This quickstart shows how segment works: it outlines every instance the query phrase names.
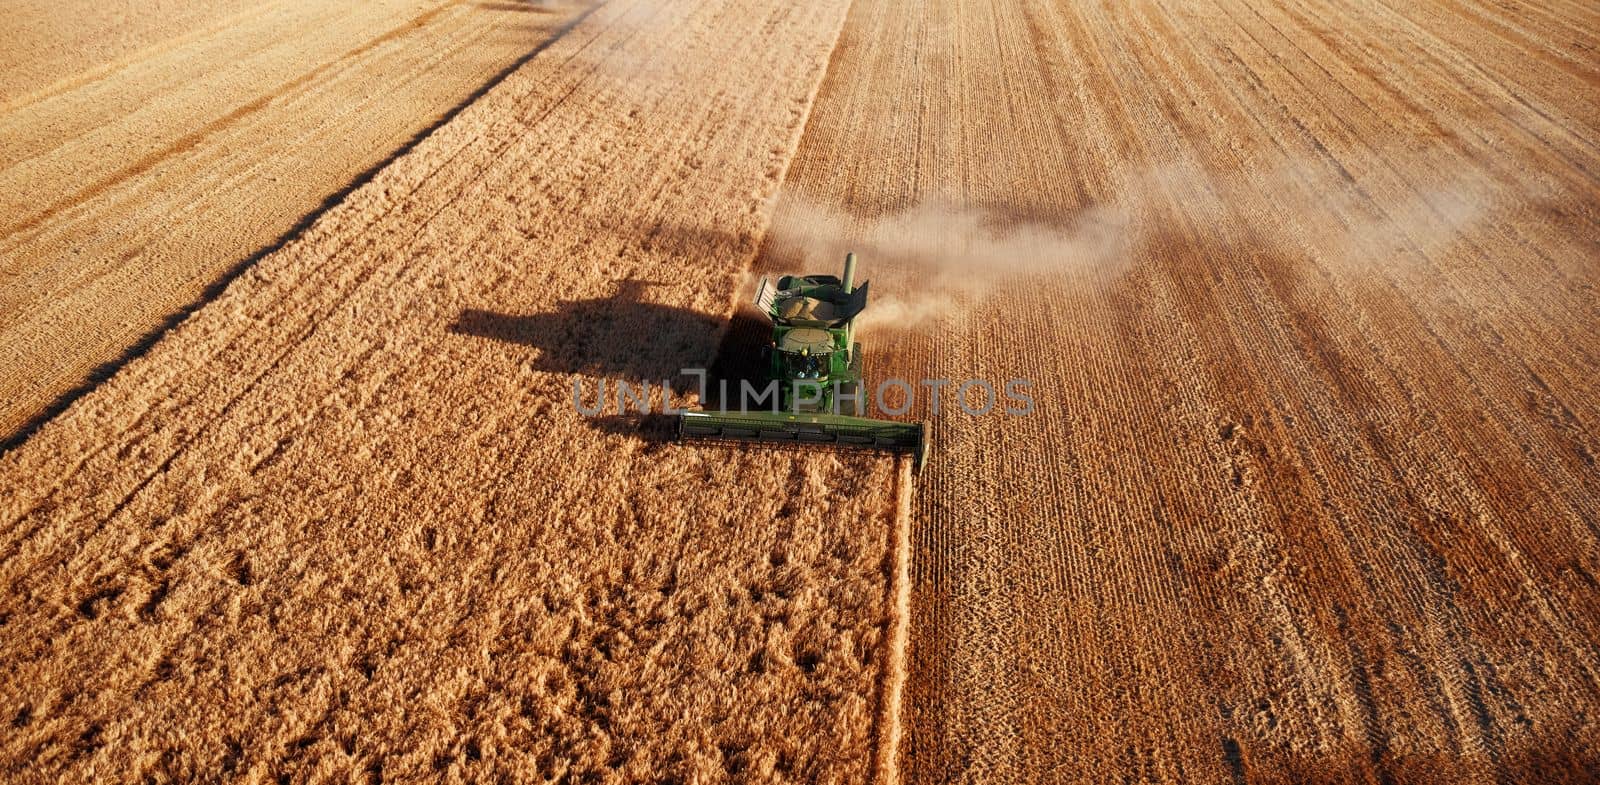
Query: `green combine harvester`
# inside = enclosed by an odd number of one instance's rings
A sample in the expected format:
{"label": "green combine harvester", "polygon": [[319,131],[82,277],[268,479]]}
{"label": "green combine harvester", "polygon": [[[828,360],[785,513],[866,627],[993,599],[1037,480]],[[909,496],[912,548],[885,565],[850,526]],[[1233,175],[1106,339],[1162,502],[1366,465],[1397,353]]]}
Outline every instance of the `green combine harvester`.
{"label": "green combine harvester", "polygon": [[781,276],[775,282],[763,277],[754,304],[774,325],[771,343],[763,348],[766,379],[755,381],[765,387],[755,396],[758,403],[769,408],[731,410],[723,400],[721,411],[693,410],[679,415],[679,439],[816,445],[883,450],[911,454],[918,469],[927,457],[925,424],[872,419],[863,416],[868,395],[862,377],[862,346],[853,340],[853,321],[866,307],[868,284],[854,287],[855,254],[846,255],[843,279],[831,275]]}

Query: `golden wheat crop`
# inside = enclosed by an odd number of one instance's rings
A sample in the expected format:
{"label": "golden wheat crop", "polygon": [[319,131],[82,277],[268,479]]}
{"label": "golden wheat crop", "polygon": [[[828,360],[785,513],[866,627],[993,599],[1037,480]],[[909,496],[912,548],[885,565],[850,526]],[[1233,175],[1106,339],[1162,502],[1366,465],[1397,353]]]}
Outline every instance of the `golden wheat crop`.
{"label": "golden wheat crop", "polygon": [[893,461],[678,448],[654,418],[582,418],[571,406],[572,380],[660,380],[709,361],[843,17],[843,3],[707,3],[678,5],[608,2],[280,250],[265,258],[151,349],[0,460],[1,702],[9,716],[0,754],[12,779],[275,779],[704,781],[729,777],[851,783],[871,776],[890,597]]}
{"label": "golden wheat crop", "polygon": [[[14,780],[135,779],[708,782],[1594,782],[1600,769],[1600,344],[1600,210],[1600,12],[1583,2],[1501,5],[1231,0],[1121,3],[705,0],[682,4],[616,0],[590,7],[445,3],[423,12],[463,47],[472,7],[529,15],[540,51],[117,373],[0,459],[1,767]],[[861,324],[870,379],[1024,381],[1035,405],[1027,416],[962,414],[951,389],[913,411],[934,421],[933,460],[914,477],[906,458],[675,445],[668,418],[574,412],[572,384],[671,379],[684,367],[739,364],[764,333],[733,312],[755,273],[833,271],[845,249],[858,250],[875,298]],[[117,226],[158,233],[136,191],[190,182],[200,157],[162,176],[131,177],[123,202],[89,200],[6,240],[6,319],[54,324],[144,280],[139,266],[47,264],[92,226],[104,261]],[[30,123],[13,86],[147,51],[143,22],[94,57],[26,46],[0,122]],[[129,343],[73,316],[41,369],[83,363],[73,347]],[[434,71],[402,35],[371,48]],[[301,102],[265,102],[257,139]],[[46,143],[23,123],[0,149]],[[37,212],[12,179],[9,209]],[[128,158],[71,159],[114,173]],[[304,194],[281,196],[284,216],[306,207]],[[190,1],[173,18],[214,13]]]}

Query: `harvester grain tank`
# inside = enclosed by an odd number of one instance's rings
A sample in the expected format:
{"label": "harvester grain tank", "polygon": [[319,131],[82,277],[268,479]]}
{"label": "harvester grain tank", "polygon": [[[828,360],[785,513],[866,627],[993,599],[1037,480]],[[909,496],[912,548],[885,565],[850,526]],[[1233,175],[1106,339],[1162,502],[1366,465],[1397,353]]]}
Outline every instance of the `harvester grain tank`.
{"label": "harvester grain tank", "polygon": [[724,400],[722,411],[692,410],[679,415],[680,439],[823,445],[911,453],[918,468],[927,456],[925,424],[863,418],[866,400],[862,346],[854,340],[854,320],[866,307],[869,284],[854,285],[856,259],[853,253],[846,255],[843,279],[830,275],[788,275],[761,279],[754,305],[772,322],[772,342],[764,350],[765,390],[772,390],[770,409],[732,410]]}

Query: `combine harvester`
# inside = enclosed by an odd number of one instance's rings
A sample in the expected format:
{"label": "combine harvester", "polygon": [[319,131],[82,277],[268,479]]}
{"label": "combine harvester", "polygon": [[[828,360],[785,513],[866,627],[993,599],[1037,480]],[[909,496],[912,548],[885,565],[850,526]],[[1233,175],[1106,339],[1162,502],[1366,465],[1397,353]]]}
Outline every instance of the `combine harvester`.
{"label": "combine harvester", "polygon": [[761,380],[773,394],[757,396],[757,402],[771,400],[770,410],[731,410],[724,399],[722,411],[692,410],[679,415],[679,439],[817,445],[911,453],[918,469],[926,458],[926,430],[924,424],[862,418],[866,396],[862,376],[862,346],[853,341],[853,321],[866,307],[868,283],[854,288],[855,254],[847,254],[843,279],[830,275],[782,276],[775,282],[763,277],[754,305],[773,322],[773,341],[763,349],[767,379]]}

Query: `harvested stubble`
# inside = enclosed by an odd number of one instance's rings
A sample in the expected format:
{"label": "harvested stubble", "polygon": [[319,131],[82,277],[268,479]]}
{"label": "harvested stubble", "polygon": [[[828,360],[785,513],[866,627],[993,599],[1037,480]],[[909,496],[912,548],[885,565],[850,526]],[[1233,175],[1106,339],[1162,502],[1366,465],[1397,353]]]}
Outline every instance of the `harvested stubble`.
{"label": "harvested stubble", "polygon": [[141,0],[27,0],[7,5],[0,26],[6,56],[0,60],[0,445],[14,440],[162,332],[249,262],[276,247],[318,203],[328,203],[466,102],[584,10],[572,3],[480,3],[457,0],[383,0],[330,4],[319,0],[177,0],[154,7]]}
{"label": "harvested stubble", "polygon": [[917,480],[910,662],[902,768],[910,782],[1600,782],[1600,264],[1600,6],[1576,2],[1507,5],[1233,0],[1104,3],[858,1],[853,7],[788,178],[760,266],[781,271],[816,249],[857,248],[878,296],[930,287],[894,310],[917,330],[874,334],[869,365],[880,378],[1031,379],[1039,410],[1027,417],[945,415],[936,423],[934,459]]}
{"label": "harvested stubble", "polygon": [[573,379],[663,379],[708,360],[805,117],[844,13],[843,2],[666,4],[612,0],[238,281],[220,297],[0,461],[0,701],[10,725],[0,744],[7,778],[43,781],[170,777],[611,781],[736,779],[858,782],[870,776],[889,598],[886,594],[894,463],[885,459],[680,448],[651,420],[579,417],[571,403]]}

